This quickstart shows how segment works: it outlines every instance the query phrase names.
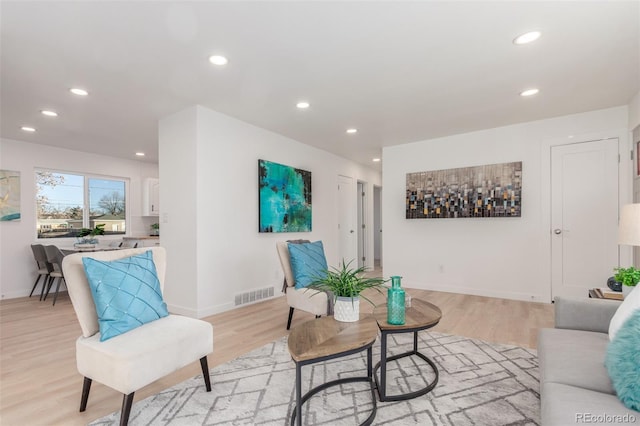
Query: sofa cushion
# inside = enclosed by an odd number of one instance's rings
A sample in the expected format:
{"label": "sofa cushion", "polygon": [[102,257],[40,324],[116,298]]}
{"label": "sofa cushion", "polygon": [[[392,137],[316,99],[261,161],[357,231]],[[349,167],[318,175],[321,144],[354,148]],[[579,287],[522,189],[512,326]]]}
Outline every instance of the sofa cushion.
{"label": "sofa cushion", "polygon": [[[541,424],[545,426],[563,426],[580,424],[601,425],[624,424],[634,424],[640,417],[639,413],[628,409],[622,405],[617,396],[559,383],[543,383],[541,387]],[[588,376],[588,370],[583,373]]]}
{"label": "sofa cushion", "polygon": [[80,337],[76,342],[76,353],[77,367],[80,374],[106,385],[124,394],[129,394],[175,371],[212,352],[213,348],[213,329],[211,324],[205,321],[176,315],[169,315],[103,342],[100,342],[98,334],[88,337]]}
{"label": "sofa cushion", "polygon": [[586,389],[613,395],[614,390],[606,368],[604,364],[606,349],[609,342],[608,336],[604,333],[564,329],[542,329],[539,334],[538,347],[539,362],[541,375],[540,379],[541,383],[553,382],[576,386]]}
{"label": "sofa cushion", "polygon": [[129,257],[111,261],[99,260],[87,257],[82,259],[87,278],[91,288],[100,327],[100,340],[104,341],[118,335],[129,331],[146,323],[159,319],[168,315],[167,307],[163,299],[151,250],[140,254]]}
{"label": "sofa cushion", "polygon": [[327,293],[318,291],[313,289],[301,288],[303,289],[289,288],[286,293],[287,302],[289,306],[317,315],[322,315],[320,316],[328,315],[328,304]]}
{"label": "sofa cushion", "polygon": [[316,242],[298,244],[288,243],[289,253],[295,284],[295,288],[305,288],[317,279],[326,275],[328,269],[322,242],[317,240]]}
{"label": "sofa cushion", "polygon": [[640,309],[640,290],[636,287],[625,298],[610,321],[609,330],[609,339],[613,340],[617,332],[624,323],[632,314],[636,310]]}
{"label": "sofa cushion", "polygon": [[605,362],[606,366],[619,399],[623,402],[626,407],[640,411],[640,310],[636,310],[618,331],[615,338],[610,343],[608,347]]}

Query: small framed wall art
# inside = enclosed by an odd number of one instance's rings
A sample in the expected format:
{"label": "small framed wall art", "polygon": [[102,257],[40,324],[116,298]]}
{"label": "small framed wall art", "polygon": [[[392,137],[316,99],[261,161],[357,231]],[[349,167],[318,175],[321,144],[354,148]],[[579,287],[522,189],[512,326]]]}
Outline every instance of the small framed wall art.
{"label": "small framed wall art", "polygon": [[20,205],[20,171],[0,170],[0,221],[19,221],[21,216]]}

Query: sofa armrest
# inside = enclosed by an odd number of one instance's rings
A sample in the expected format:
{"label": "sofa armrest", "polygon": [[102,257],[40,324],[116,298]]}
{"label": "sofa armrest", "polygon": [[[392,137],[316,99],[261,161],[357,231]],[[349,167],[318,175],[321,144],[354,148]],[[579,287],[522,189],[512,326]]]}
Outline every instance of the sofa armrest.
{"label": "sofa armrest", "polygon": [[593,299],[572,299],[557,297],[555,299],[555,327],[558,328],[600,332],[607,333],[611,319],[620,305],[621,302],[613,300]]}

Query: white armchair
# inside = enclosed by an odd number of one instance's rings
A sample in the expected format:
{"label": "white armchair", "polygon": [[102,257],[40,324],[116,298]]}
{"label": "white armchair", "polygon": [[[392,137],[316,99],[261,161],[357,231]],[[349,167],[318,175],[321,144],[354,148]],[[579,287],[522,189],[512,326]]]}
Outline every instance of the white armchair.
{"label": "white armchair", "polygon": [[293,315],[295,309],[299,309],[313,314],[317,317],[329,314],[328,294],[311,289],[296,289],[294,277],[290,261],[289,251],[287,242],[276,242],[277,250],[284,274],[285,284],[284,290],[286,294],[287,302],[290,308],[287,325],[289,331]]}
{"label": "white armchair", "polygon": [[166,266],[166,251],[161,247],[72,254],[65,257],[62,264],[69,294],[83,333],[76,342],[77,369],[84,377],[80,411],[85,411],[92,381],[95,380],[124,394],[121,415],[120,425],[127,425],[135,391],[199,359],[207,391],[211,390],[207,356],[213,349],[213,331],[210,323],[196,319],[171,314],[104,341],[100,341],[98,318],[90,287],[83,268],[82,257],[90,257],[104,261],[111,261],[143,253],[151,249],[161,288],[163,290]]}

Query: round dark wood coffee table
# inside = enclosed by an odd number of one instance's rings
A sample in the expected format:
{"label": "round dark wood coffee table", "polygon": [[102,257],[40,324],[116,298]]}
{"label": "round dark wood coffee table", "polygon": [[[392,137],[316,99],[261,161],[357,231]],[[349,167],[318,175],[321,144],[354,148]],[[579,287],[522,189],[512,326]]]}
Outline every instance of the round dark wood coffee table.
{"label": "round dark wood coffee table", "polygon": [[[374,377],[378,391],[380,401],[395,401],[411,399],[428,393],[434,388],[438,381],[438,370],[434,362],[425,355],[418,351],[418,332],[432,327],[438,324],[442,316],[441,310],[436,306],[428,302],[413,298],[410,307],[406,308],[405,325],[392,325],[387,322],[387,304],[375,306],[373,313],[381,333],[381,359],[374,369]],[[393,395],[386,395],[387,362],[396,360],[409,356],[417,356],[425,361],[432,369],[435,374],[435,379],[420,390],[403,394]],[[414,339],[413,350],[387,358],[387,334],[414,332]],[[380,381],[377,374],[378,368],[380,372]]]}
{"label": "round dark wood coffee table", "polygon": [[[329,387],[352,382],[369,382],[371,389],[373,408],[369,417],[361,425],[370,425],[374,420],[377,408],[372,371],[372,347],[377,337],[378,327],[376,320],[371,316],[366,315],[356,322],[340,322],[329,316],[306,322],[292,329],[288,339],[288,348],[296,367],[296,407],[292,413],[291,424],[302,425],[301,406],[315,394]],[[323,384],[311,389],[302,396],[301,370],[302,366],[350,355],[367,349],[367,376],[338,379]]]}

